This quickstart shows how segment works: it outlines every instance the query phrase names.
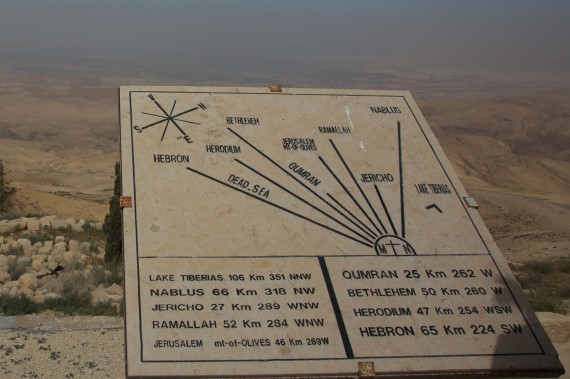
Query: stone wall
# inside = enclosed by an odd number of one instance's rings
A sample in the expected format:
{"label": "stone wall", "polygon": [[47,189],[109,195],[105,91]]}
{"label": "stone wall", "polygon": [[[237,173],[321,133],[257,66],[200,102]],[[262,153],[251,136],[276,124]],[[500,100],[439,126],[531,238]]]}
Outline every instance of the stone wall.
{"label": "stone wall", "polygon": [[54,214],[49,216],[39,217],[23,217],[18,219],[8,220],[0,220],[0,234],[4,234],[27,230],[33,232],[48,230],[69,229],[76,231],[83,231],[87,226],[96,229],[101,230],[103,226],[103,222],[87,222],[81,219],[76,221],[76,218],[59,219]]}

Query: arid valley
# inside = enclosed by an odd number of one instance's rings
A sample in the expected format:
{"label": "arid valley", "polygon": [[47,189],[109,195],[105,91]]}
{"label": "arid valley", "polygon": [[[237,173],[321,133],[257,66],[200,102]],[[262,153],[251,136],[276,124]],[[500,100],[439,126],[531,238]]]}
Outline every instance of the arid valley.
{"label": "arid valley", "polygon": [[[570,48],[570,1],[514,0],[473,2],[444,0],[375,1],[151,0],[2,0],[0,12],[0,378],[227,377],[532,377],[570,377]],[[114,168],[123,157],[124,208],[121,214]],[[172,90],[173,86],[212,87],[212,91]],[[408,91],[414,100],[395,92],[363,93],[359,91]],[[274,94],[271,85],[283,86],[284,94]],[[434,135],[417,114],[418,107]]]}
{"label": "arid valley", "polygon": [[[520,280],[529,277],[528,267],[537,268],[547,280],[546,287],[530,288],[527,293],[535,302],[546,296],[558,302],[568,294],[567,271],[550,272],[570,259],[570,92],[564,89],[564,81],[528,81],[484,79],[442,74],[436,78],[413,72],[381,73],[363,68],[348,82],[299,75],[280,78],[281,84],[288,87],[356,86],[363,89],[401,89],[410,90],[467,190],[478,201],[480,213],[498,245]],[[264,86],[275,81],[268,75],[257,78],[247,74],[235,82],[225,79],[218,82],[205,79],[187,83],[179,80],[132,77],[110,79],[104,76],[67,75],[65,71],[51,72],[6,68],[0,71],[0,158],[6,170],[7,178],[16,189],[11,217],[23,215],[54,215],[96,222],[103,222],[113,190],[114,166],[119,159],[118,85],[125,84]],[[74,375],[85,377],[116,377],[124,374],[121,318],[73,317],[56,317],[50,312],[38,316],[6,318],[11,324],[0,333],[22,349],[15,352],[0,368],[10,377],[31,377],[44,368],[52,378]],[[551,313],[538,315],[565,363],[570,355],[570,335],[568,317]],[[66,343],[72,334],[82,345]],[[376,82],[365,82],[366,77],[377,78]],[[50,346],[43,347],[47,337]],[[555,291],[554,295],[540,291]]]}
{"label": "arid valley", "polygon": [[[503,253],[512,262],[570,257],[570,93],[557,89],[550,91],[532,88],[525,92],[525,86],[505,92],[496,89],[464,91],[459,95],[453,87],[446,96],[444,88],[433,89],[421,82],[411,83],[412,93],[443,148],[470,194],[480,203],[479,211]],[[24,214],[56,214],[62,217],[72,217],[101,222],[107,212],[114,179],[114,164],[119,158],[118,87],[98,81],[5,70],[0,72],[0,158],[7,169],[7,177],[17,189],[14,212]],[[399,84],[393,79],[386,84],[397,88],[406,86],[404,76]],[[385,89],[383,82],[374,85],[367,83],[366,88]]]}

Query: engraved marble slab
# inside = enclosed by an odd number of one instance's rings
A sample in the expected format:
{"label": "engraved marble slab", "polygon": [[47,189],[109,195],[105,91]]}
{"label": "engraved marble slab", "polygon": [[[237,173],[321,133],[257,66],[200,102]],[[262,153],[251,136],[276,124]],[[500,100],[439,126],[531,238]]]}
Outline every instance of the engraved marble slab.
{"label": "engraved marble slab", "polygon": [[468,205],[468,196],[408,91],[294,89],[272,92],[267,88],[176,87],[120,87],[121,144],[123,196],[132,196],[132,208],[123,208],[125,263],[127,372],[129,377],[296,377],[357,376],[360,361],[369,373],[373,366],[377,376],[411,377],[418,374],[491,376],[542,375],[557,377],[564,371],[556,353],[475,208]]}

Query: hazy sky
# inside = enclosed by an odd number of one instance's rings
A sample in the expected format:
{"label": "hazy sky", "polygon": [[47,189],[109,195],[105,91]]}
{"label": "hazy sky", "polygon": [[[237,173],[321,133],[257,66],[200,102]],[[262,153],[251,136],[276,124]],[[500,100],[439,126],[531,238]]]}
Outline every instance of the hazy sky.
{"label": "hazy sky", "polygon": [[305,64],[308,70],[330,66],[340,70],[348,70],[363,65],[370,69],[394,69],[429,70],[436,67],[506,73],[524,71],[549,72],[570,72],[570,0],[486,0],[470,1],[448,0],[387,1],[375,0],[228,0],[224,1],[160,0],[0,0],[0,65],[15,58],[24,57],[32,64],[37,60],[47,66],[64,62],[86,64],[91,60],[99,66],[107,64],[111,70],[140,65],[143,71],[172,70],[188,67],[187,74],[210,75],[217,70],[229,75],[245,71],[285,75],[301,70]]}

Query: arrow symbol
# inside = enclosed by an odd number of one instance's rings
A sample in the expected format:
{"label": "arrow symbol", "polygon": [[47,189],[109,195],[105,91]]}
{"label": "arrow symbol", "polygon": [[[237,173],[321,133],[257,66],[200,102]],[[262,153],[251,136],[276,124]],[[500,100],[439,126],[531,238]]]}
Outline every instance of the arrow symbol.
{"label": "arrow symbol", "polygon": [[438,210],[440,214],[444,212],[434,203],[425,207],[427,208],[425,209],[429,209],[427,210],[434,208]]}

